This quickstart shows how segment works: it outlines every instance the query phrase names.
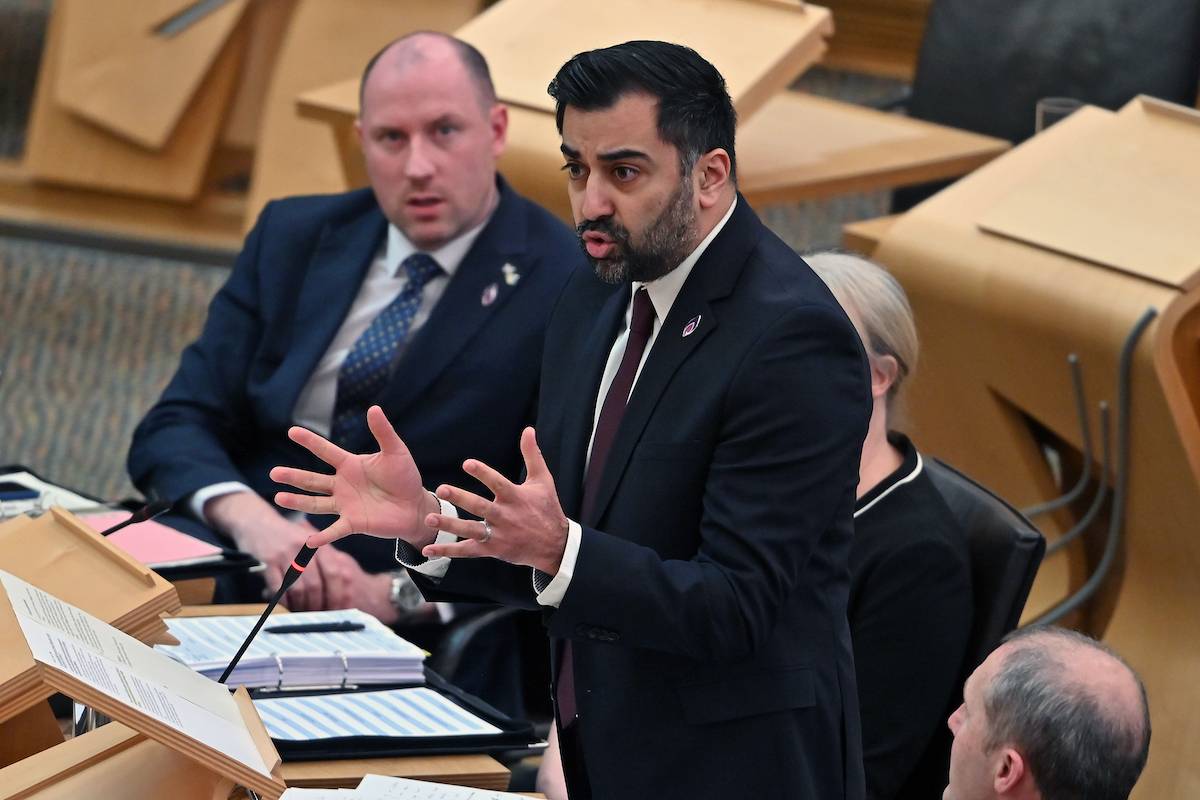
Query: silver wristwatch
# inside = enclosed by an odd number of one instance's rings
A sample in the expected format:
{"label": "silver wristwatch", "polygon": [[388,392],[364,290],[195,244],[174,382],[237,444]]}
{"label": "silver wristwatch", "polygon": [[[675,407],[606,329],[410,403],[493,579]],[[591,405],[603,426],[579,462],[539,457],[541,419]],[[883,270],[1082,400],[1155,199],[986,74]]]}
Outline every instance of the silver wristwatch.
{"label": "silver wristwatch", "polygon": [[399,612],[403,614],[411,613],[420,607],[424,601],[423,597],[419,589],[411,579],[406,570],[398,570],[391,573],[391,582],[389,599],[394,608]]}

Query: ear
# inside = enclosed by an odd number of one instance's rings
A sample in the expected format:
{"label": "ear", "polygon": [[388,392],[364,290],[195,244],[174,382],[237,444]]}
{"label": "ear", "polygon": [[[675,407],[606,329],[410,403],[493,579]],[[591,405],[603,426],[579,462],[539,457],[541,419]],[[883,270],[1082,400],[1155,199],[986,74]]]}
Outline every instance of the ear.
{"label": "ear", "polygon": [[707,209],[717,205],[731,181],[731,163],[728,153],[722,148],[717,148],[700,156],[694,168],[694,175],[697,182],[697,195],[701,209]]}
{"label": "ear", "polygon": [[355,119],[354,126],[355,133],[361,150],[365,152],[366,148],[365,133],[361,120],[361,116]]}
{"label": "ear", "polygon": [[869,361],[870,365],[872,394],[873,398],[885,397],[898,378],[899,368],[897,360],[892,355],[883,355],[881,356],[870,356]]}
{"label": "ear", "polygon": [[507,106],[496,102],[490,109],[488,119],[492,137],[492,152],[494,158],[499,158],[506,146],[508,121]]}
{"label": "ear", "polygon": [[996,772],[993,783],[994,790],[998,796],[1011,796],[1020,785],[1028,774],[1027,767],[1021,754],[1013,748],[1003,748],[1000,753]]}

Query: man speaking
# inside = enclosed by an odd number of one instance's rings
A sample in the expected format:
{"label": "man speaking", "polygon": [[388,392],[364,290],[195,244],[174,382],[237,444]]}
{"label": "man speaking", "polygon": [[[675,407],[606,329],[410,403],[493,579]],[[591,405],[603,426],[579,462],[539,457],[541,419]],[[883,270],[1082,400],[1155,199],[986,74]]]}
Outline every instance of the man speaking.
{"label": "man speaking", "polygon": [[[735,114],[721,74],[690,48],[640,40],[576,55],[552,81],[569,194],[581,242],[594,268],[575,272],[552,315],[544,350],[537,425],[520,437],[527,478],[517,485],[480,461],[467,460],[463,468],[490,488],[494,500],[442,485],[435,497],[422,489],[419,468],[378,407],[367,413],[381,452],[355,456],[308,431],[294,427],[289,435],[337,470],[334,475],[277,467],[271,477],[317,495],[279,494],[284,507],[341,517],[309,544],[323,544],[357,531],[397,539],[397,558],[411,568],[429,598],[483,598],[543,610],[554,648],[556,717],[571,798],[861,798],[864,794],[853,666],[845,611],[857,465],[870,411],[867,370],[856,332],[825,286],[793,251],[766,229],[736,190]],[[479,519],[458,518],[456,507]]]}

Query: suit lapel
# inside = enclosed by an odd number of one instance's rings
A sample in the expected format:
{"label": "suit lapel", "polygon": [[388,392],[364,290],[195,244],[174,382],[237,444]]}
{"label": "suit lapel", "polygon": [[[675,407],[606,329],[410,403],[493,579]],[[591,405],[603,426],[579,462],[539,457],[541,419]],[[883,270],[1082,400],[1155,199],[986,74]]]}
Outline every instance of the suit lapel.
{"label": "suit lapel", "polygon": [[[496,211],[468,252],[424,325],[413,335],[379,400],[394,418],[419,399],[470,341],[521,287],[537,264],[524,258],[526,219],[518,199],[501,179],[499,183],[500,199]],[[503,269],[506,263],[516,266],[520,261],[519,278],[515,284],[507,280]]]}
{"label": "suit lapel", "polygon": [[756,240],[760,224],[744,199],[739,196],[737,207],[726,225],[705,251],[686,280],[661,326],[636,382],[606,463],[591,519],[583,520],[583,524],[595,525],[603,515],[628,464],[630,457],[661,397],[677,370],[689,356],[717,327],[718,321],[711,302],[729,295]]}
{"label": "suit lapel", "polygon": [[583,342],[573,369],[567,364],[564,370],[565,378],[560,385],[560,390],[580,395],[575,402],[567,401],[562,430],[562,441],[559,464],[555,472],[557,487],[564,512],[570,515],[578,514],[582,497],[582,489],[587,452],[591,437],[597,400],[597,393],[612,345],[623,325],[630,298],[628,286],[619,287],[614,291],[611,287],[603,286],[604,294],[597,294],[598,314],[590,308],[580,310],[580,315],[592,317],[594,321]]}
{"label": "suit lapel", "polygon": [[386,225],[385,219],[373,203],[368,211],[339,226],[330,225],[325,229],[311,259],[298,299],[291,338],[291,348],[299,356],[291,361],[292,373],[286,383],[287,395],[283,404],[289,420],[294,418],[294,407],[301,391],[344,320],[363,282],[366,273],[381,243]]}

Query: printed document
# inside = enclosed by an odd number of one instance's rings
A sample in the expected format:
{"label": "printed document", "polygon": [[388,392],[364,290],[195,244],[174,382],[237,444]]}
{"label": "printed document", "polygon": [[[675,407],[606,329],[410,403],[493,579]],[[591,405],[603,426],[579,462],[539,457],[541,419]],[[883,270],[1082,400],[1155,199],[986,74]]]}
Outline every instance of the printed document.
{"label": "printed document", "polygon": [[102,621],[1,569],[0,578],[35,660],[55,668],[123,704],[269,777],[270,773],[250,736],[236,703],[227,688],[205,678]]}

